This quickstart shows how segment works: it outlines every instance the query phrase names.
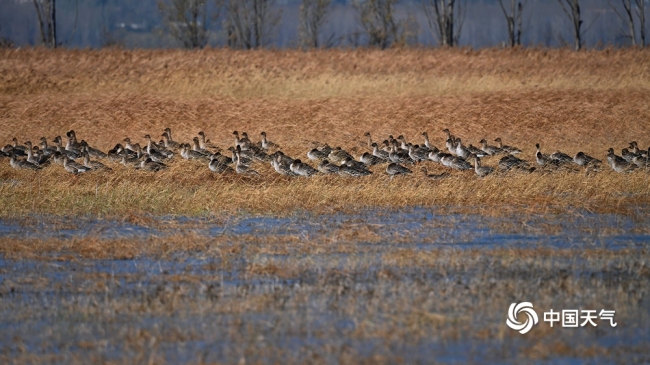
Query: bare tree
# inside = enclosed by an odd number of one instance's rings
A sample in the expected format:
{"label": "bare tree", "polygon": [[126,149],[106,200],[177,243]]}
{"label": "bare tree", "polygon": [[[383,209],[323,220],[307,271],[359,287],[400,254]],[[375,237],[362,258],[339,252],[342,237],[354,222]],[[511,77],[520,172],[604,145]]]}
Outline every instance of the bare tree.
{"label": "bare tree", "polygon": [[524,4],[520,1],[515,0],[511,0],[510,7],[510,13],[506,8],[503,2],[503,0],[499,0],[500,5],[507,22],[508,29],[509,45],[511,48],[517,45],[521,45],[522,25],[522,15]]}
{"label": "bare tree", "polygon": [[39,23],[39,26],[42,43],[48,47],[55,48],[57,47],[56,20],[56,0],[32,0],[36,10]]}
{"label": "bare tree", "polygon": [[623,34],[626,38],[630,38],[632,45],[635,46],[636,44],[636,35],[634,23],[634,14],[632,8],[632,4],[631,0],[621,0],[625,13],[624,15],[620,13],[616,6],[609,1],[610,7],[614,10],[617,15],[622,21],[627,22],[628,27],[627,34]]}
{"label": "bare tree", "polygon": [[331,0],[302,0],[299,10],[300,11],[299,26],[298,31],[301,45],[310,48],[317,48],[320,46],[319,41],[319,34],[322,27],[326,21],[330,10]]}
{"label": "bare tree", "polygon": [[439,45],[452,47],[458,44],[465,16],[465,8],[463,0],[422,0],[422,8],[430,30],[437,38]]}
{"label": "bare tree", "polygon": [[281,19],[281,12],[274,10],[275,0],[227,0],[226,5],[227,16],[225,23],[225,27],[227,31],[229,46],[235,48],[249,49],[263,47],[269,43],[272,32],[279,23]]}
{"label": "bare tree", "polygon": [[570,20],[572,22],[574,39],[574,50],[579,51],[582,47],[582,36],[581,29],[583,22],[581,16],[581,12],[580,7],[579,0],[557,0],[561,6],[564,12]]}
{"label": "bare tree", "polygon": [[641,44],[644,48],[646,45],[646,34],[645,29],[646,25],[645,16],[645,0],[635,0],[636,5],[636,10],[640,25],[640,30]]}
{"label": "bare tree", "polygon": [[394,4],[399,0],[357,0],[352,3],[358,13],[358,19],[361,25],[368,36],[368,45],[387,49],[392,43],[402,41],[402,33],[401,24],[396,21],[394,13]]}
{"label": "bare tree", "polygon": [[163,17],[163,21],[170,34],[187,48],[204,48],[208,41],[208,13],[207,0],[158,0],[158,7]]}

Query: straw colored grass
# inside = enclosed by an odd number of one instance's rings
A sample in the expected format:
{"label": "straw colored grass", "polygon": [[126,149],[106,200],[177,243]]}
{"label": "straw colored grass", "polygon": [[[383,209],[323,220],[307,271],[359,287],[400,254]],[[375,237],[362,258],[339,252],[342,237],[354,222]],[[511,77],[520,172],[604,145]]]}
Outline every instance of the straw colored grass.
{"label": "straw colored grass", "polygon": [[[376,140],[403,133],[408,140],[421,143],[420,133],[427,130],[434,144],[444,146],[442,128],[448,128],[467,143],[477,144],[479,139],[502,137],[505,143],[524,148],[524,159],[533,160],[534,144],[540,142],[545,153],[559,149],[572,155],[580,150],[604,160],[607,147],[621,148],[634,139],[643,147],[650,145],[650,51],[637,49],[576,52],[561,50],[393,50],[385,52],[371,50],[283,51],[242,52],[227,50],[179,51],[67,50],[18,49],[0,51],[0,141],[50,139],[71,129],[92,145],[105,150],[126,137],[142,142],[145,132],[158,138],[164,127],[172,128],[176,140],[189,141],[200,129],[223,148],[232,145],[232,130],[248,131],[254,139],[263,130],[291,156],[303,158],[315,140],[346,148],[358,156],[365,151],[363,133],[369,130]],[[378,167],[371,178],[320,177],[308,180],[279,178],[269,166],[255,165],[264,177],[253,180],[236,176],[214,176],[204,165],[177,160],[168,171],[156,174],[137,173],[115,164],[113,173],[95,173],[73,178],[56,165],[38,173],[14,171],[5,160],[0,163],[0,216],[9,217],[35,213],[71,215],[122,215],[134,213],[201,215],[224,211],[285,212],[297,209],[334,210],[373,206],[394,207],[409,205],[519,205],[543,207],[575,205],[590,209],[615,210],[649,202],[648,173],[620,175],[608,171],[592,176],[576,173],[510,174],[479,179],[471,173],[456,173],[448,180],[433,183],[418,176],[389,180]],[[489,159],[484,163],[494,166],[497,159]],[[432,171],[445,170],[430,163]]]}

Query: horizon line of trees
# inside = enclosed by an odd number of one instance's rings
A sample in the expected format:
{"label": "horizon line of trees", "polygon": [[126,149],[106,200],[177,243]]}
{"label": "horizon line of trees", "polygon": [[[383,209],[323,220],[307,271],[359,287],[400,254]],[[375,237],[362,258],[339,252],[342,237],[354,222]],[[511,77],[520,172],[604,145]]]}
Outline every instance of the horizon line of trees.
{"label": "horizon line of trees", "polygon": [[[220,29],[225,35],[227,47],[238,49],[254,49],[269,46],[273,35],[281,21],[282,10],[277,7],[276,0],[156,0],[166,33],[187,49],[202,48],[207,45],[213,24],[220,23]],[[397,18],[395,7],[400,0],[350,0],[355,13],[355,18],[362,34],[347,35],[351,44],[360,45],[359,38],[363,34],[367,46],[383,49],[409,44],[417,34],[419,26],[413,16]],[[417,2],[438,47],[457,47],[465,20],[468,0],[421,0]],[[334,33],[324,34],[323,30],[331,15],[333,0],[300,0],[297,31],[298,37],[298,46],[302,48],[326,48],[334,46],[336,37]],[[646,38],[645,0],[608,0],[608,4],[625,25],[621,32],[622,36],[630,40],[631,45],[644,47],[648,45]],[[528,0],[498,0],[507,31],[507,39],[502,42],[510,47],[521,46],[524,30],[522,19]],[[37,17],[42,44],[48,47],[55,48],[63,44],[57,39],[56,0],[32,0]],[[584,12],[581,8],[580,0],[556,0],[560,8],[570,22],[573,39],[573,49],[578,51],[584,47],[584,35],[598,19],[598,14],[585,26]],[[10,40],[2,39],[0,44],[11,45]],[[100,0],[103,7],[107,0]]]}

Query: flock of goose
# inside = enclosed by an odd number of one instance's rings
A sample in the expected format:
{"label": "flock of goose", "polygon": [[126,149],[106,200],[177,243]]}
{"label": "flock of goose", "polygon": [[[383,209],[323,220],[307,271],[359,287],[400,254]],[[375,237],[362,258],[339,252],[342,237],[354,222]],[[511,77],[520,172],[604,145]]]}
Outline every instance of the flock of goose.
{"label": "flock of goose", "polygon": [[[157,171],[167,168],[167,162],[178,155],[183,159],[204,161],[210,170],[217,173],[233,173],[249,175],[260,175],[251,167],[255,161],[270,163],[277,173],[287,176],[302,176],[307,177],[317,174],[336,174],[354,177],[370,175],[369,166],[387,164],[385,171],[390,176],[409,174],[413,172],[410,166],[423,161],[433,161],[454,170],[474,170],[478,176],[484,177],[494,172],[497,168],[481,165],[481,158],[502,155],[497,164],[501,171],[516,170],[531,172],[536,169],[535,165],[516,156],[521,153],[521,149],[503,144],[500,138],[495,138],[496,145],[491,145],[484,139],[479,142],[479,146],[467,145],[447,129],[442,130],[446,136],[444,151],[430,143],[427,132],[422,132],[423,144],[408,143],[402,134],[396,138],[391,135],[381,143],[373,142],[370,133],[366,133],[368,152],[364,152],[357,160],[348,152],[340,147],[333,148],[326,144],[320,144],[306,153],[306,157],[317,164],[316,168],[283,153],[278,145],[268,140],[265,132],[260,132],[260,141],[254,143],[245,132],[241,134],[234,130],[234,145],[223,150],[209,141],[202,131],[189,143],[181,143],[174,140],[170,129],[166,128],[161,136],[162,140],[155,142],[148,133],[142,146],[126,138],[106,153],[92,147],[84,140],[78,141],[74,129],[67,132],[65,145],[60,135],[53,139],[54,145],[49,145],[46,137],[41,137],[39,147],[28,141],[21,145],[16,138],[2,149],[1,157],[9,157],[12,168],[38,170],[48,165],[59,164],[68,172],[75,174],[96,170],[112,170],[97,159],[106,159],[121,163],[124,167],[152,171]],[[580,151],[573,157],[559,151],[548,155],[541,152],[540,145],[536,144],[536,166],[553,169],[565,168],[572,169],[582,167],[590,171],[599,171],[602,162]],[[615,154],[613,148],[608,148],[607,161],[613,170],[620,173],[649,167],[650,150],[640,150],[636,142],[631,142],[628,147],[623,149],[621,156]],[[425,177],[438,179],[450,176],[449,172],[438,174],[429,174],[426,167],[420,167]]]}

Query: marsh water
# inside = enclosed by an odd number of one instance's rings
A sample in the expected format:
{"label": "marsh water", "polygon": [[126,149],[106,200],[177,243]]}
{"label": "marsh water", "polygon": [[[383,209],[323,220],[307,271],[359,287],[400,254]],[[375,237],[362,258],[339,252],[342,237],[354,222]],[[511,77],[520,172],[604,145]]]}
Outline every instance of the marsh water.
{"label": "marsh water", "polygon": [[[144,253],[131,258],[87,258],[72,249],[23,257],[6,253],[0,260],[0,358],[1,362],[70,363],[103,362],[204,363],[279,362],[356,363],[360,362],[453,363],[585,363],[650,362],[650,315],[648,259],[650,220],[643,209],[627,214],[601,214],[578,210],[539,214],[508,213],[492,215],[450,213],[440,209],[411,208],[399,210],[370,210],[348,214],[314,215],[302,212],[283,217],[237,215],[217,218],[151,217],[123,220],[47,217],[0,221],[0,238],[27,242],[54,239],[64,242],[127,240],[137,243],[184,239],[205,239],[208,250],[180,250],[166,255]],[[542,319],[544,309],[575,309],[617,309],[618,327],[549,329]],[[504,326],[508,304],[513,301],[533,301],[542,323],[528,335],[521,335]],[[506,248],[506,256],[524,250],[549,256],[506,259],[482,257]],[[553,250],[565,250],[571,254],[555,256]],[[285,249],[310,244],[308,249]],[[432,261],[418,262],[419,254]]]}

